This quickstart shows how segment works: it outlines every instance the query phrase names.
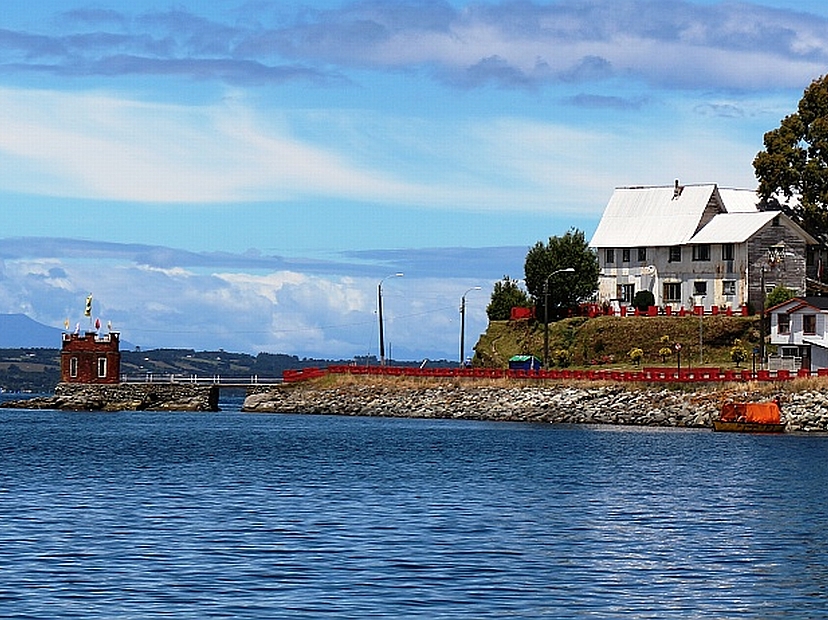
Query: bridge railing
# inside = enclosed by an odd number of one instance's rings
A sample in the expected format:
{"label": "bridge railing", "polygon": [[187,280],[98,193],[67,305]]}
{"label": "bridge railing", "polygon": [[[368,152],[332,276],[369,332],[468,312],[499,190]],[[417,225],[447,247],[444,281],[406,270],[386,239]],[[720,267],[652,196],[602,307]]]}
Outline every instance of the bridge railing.
{"label": "bridge railing", "polygon": [[147,373],[135,375],[121,375],[120,379],[121,383],[138,383],[142,384],[151,383],[184,384],[201,385],[236,386],[240,387],[278,384],[283,382],[283,377],[262,377],[258,375],[253,375],[244,377],[219,375],[205,376],[193,374],[171,373]]}

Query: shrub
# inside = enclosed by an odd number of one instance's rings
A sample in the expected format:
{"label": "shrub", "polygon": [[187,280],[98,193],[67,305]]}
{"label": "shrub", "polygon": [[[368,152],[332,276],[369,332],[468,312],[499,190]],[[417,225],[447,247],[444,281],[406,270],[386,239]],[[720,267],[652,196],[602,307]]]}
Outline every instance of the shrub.
{"label": "shrub", "polygon": [[642,349],[637,347],[631,349],[628,354],[629,358],[634,364],[639,365],[643,357],[644,353]]}
{"label": "shrub", "polygon": [[731,360],[735,363],[737,368],[747,359],[747,352],[741,344],[741,340],[736,339],[733,345],[730,350],[730,356]]}
{"label": "shrub", "polygon": [[655,298],[653,292],[646,290],[641,290],[635,293],[633,300],[632,305],[641,311],[646,311],[651,306],[655,306]]}
{"label": "shrub", "polygon": [[572,357],[569,350],[561,348],[554,350],[552,356],[553,360],[556,365],[562,368],[567,367],[571,364]]}

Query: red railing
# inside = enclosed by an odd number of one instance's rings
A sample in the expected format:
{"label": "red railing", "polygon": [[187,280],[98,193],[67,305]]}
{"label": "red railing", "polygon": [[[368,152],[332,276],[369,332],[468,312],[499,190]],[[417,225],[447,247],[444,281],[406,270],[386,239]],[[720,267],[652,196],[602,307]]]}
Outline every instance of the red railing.
{"label": "red railing", "polygon": [[764,382],[787,381],[795,378],[828,377],[828,369],[820,369],[815,372],[804,370],[793,372],[785,370],[772,371],[764,370],[753,371],[744,369],[692,368],[647,367],[637,370],[618,370],[614,369],[584,370],[555,369],[543,370],[510,370],[483,368],[426,368],[391,366],[366,366],[332,365],[325,368],[312,367],[299,370],[284,370],[283,381],[289,383],[322,377],[328,374],[452,378],[469,378],[480,379],[503,378],[535,380],[575,380],[658,383],[699,383],[745,381],[755,380]]}

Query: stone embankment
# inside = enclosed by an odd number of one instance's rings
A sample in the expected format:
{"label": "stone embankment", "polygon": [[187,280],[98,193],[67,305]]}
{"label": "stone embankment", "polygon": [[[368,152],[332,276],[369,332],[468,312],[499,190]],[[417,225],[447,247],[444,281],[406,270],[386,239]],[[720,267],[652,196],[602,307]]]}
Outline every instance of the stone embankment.
{"label": "stone embankment", "polygon": [[828,391],[814,390],[769,394],[767,389],[712,388],[690,391],[657,387],[633,387],[626,385],[580,386],[561,384],[522,386],[491,386],[447,384],[416,387],[395,386],[390,384],[348,384],[330,387],[315,384],[285,385],[249,393],[242,408],[249,412],[265,412],[400,417],[467,419],[480,420],[555,423],[600,424],[676,427],[708,427],[725,400],[765,401],[779,395],[782,405],[783,419],[789,431],[828,431]]}
{"label": "stone embankment", "polygon": [[0,406],[10,408],[71,410],[76,411],[218,411],[219,388],[215,386],[204,386],[173,384],[121,384],[99,385],[61,383],[56,387],[54,395],[6,402]]}

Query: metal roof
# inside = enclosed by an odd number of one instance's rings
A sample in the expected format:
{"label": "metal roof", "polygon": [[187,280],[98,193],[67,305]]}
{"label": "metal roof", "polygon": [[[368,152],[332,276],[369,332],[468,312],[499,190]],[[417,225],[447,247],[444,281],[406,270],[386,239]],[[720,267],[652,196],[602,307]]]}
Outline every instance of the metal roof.
{"label": "metal roof", "polygon": [[[590,243],[593,248],[659,247],[692,244],[743,243],[777,216],[781,217],[786,225],[795,230],[810,244],[818,243],[781,211],[758,211],[759,197],[755,191],[729,188],[720,189],[714,184],[682,186],[677,196],[675,186],[616,188],[604,212]],[[716,192],[725,211],[718,213],[701,229],[697,230],[707,206]]]}
{"label": "metal roof", "polygon": [[758,206],[760,199],[756,191],[752,190],[727,188],[719,188],[719,194],[728,213],[754,213],[759,210]]}
{"label": "metal roof", "polygon": [[677,197],[673,186],[655,187],[637,187],[617,188],[613,193],[590,243],[590,247],[644,247],[681,245],[687,243],[695,233],[704,212],[716,188],[716,184],[684,186]]}
{"label": "metal roof", "polygon": [[707,244],[740,243],[744,242],[781,213],[772,211],[760,212],[748,213],[741,212],[718,214],[696,234],[688,242],[695,244]]}

